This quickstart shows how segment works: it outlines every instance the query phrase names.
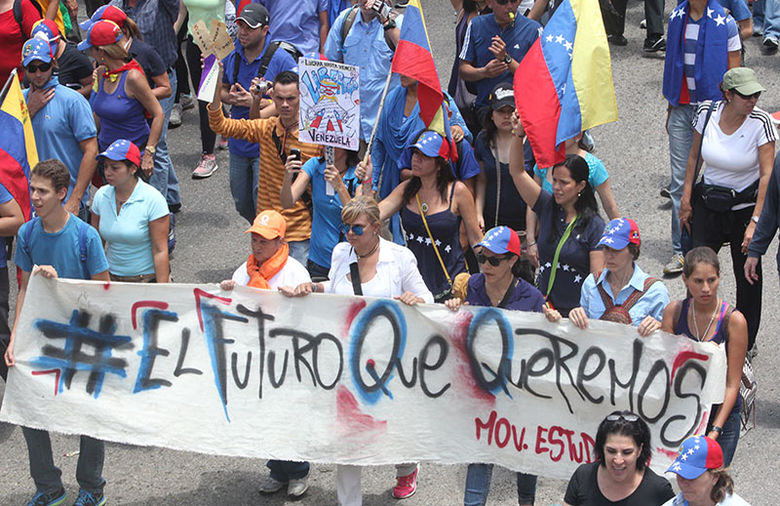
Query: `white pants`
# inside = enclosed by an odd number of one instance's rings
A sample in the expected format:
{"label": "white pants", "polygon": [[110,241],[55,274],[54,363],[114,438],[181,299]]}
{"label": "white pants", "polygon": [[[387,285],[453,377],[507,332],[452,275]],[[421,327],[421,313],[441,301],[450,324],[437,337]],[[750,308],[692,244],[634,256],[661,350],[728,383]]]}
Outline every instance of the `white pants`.
{"label": "white pants", "polygon": [[[338,504],[341,506],[362,506],[362,497],[361,476],[362,466],[348,465],[337,465],[337,492]],[[396,464],[396,478],[406,476],[414,472],[417,467],[417,463],[409,464]]]}

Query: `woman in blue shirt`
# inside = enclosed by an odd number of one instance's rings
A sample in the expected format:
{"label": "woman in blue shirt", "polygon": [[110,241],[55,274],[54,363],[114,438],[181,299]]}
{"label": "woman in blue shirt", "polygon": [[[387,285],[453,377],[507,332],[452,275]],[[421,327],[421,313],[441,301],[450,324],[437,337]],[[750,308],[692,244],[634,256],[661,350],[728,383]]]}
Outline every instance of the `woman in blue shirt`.
{"label": "woman in blue shirt", "polygon": [[98,230],[105,244],[111,280],[125,282],[155,282],[162,283],[171,281],[168,250],[169,213],[166,201],[160,192],[138,178],[141,155],[139,149],[130,140],[120,139],[111,144],[98,158],[102,158],[107,184],[97,191],[93,200],[91,225]]}
{"label": "woman in blue shirt", "polygon": [[327,279],[330,267],[332,251],[336,244],[343,241],[341,229],[341,214],[343,203],[347,202],[354,196],[361,179],[356,176],[356,167],[359,160],[357,152],[334,147],[334,158],[333,165],[327,165],[325,157],[311,158],[304,164],[294,157],[288,157],[285,174],[280,195],[280,202],[284,208],[290,208],[310,187],[312,202],[312,224],[310,250],[306,267],[312,278]]}
{"label": "woman in blue shirt", "polygon": [[670,300],[668,291],[661,280],[647,276],[635,262],[639,256],[641,240],[637,224],[631,219],[622,218],[609,221],[598,244],[604,253],[606,268],[601,273],[589,275],[583,284],[580,296],[580,307],[573,308],[568,317],[577,326],[583,329],[587,328],[589,318],[612,321],[636,326],[640,335],[647,336],[661,327],[663,312]]}

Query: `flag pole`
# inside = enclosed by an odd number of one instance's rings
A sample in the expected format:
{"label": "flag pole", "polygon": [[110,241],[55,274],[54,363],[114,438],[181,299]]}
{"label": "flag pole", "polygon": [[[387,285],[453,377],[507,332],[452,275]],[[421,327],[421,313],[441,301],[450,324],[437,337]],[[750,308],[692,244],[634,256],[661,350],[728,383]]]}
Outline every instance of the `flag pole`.
{"label": "flag pole", "polygon": [[6,82],[3,86],[2,90],[0,93],[0,105],[4,101],[13,79],[17,76],[17,70],[18,69],[14,68]]}
{"label": "flag pole", "polygon": [[[380,101],[375,122],[373,126],[371,135],[367,147],[365,155],[363,160],[364,164],[368,163],[380,120],[387,94],[393,74],[392,68],[388,73],[388,74]],[[383,171],[381,169],[377,192],[380,190],[383,176]],[[373,181],[373,174],[370,178],[368,174],[362,184],[366,185],[368,181]]]}

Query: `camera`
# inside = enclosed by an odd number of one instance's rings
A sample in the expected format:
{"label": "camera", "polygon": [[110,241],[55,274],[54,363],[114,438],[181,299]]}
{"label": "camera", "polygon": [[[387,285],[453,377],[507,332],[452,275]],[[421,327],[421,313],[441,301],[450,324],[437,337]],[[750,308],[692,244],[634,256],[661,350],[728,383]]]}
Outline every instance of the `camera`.
{"label": "camera", "polygon": [[376,0],[372,6],[372,10],[374,10],[378,15],[379,19],[383,22],[388,19],[391,11],[391,7],[384,2],[384,0]]}
{"label": "camera", "polygon": [[255,89],[256,93],[260,94],[265,95],[269,89],[273,87],[273,82],[264,80],[256,85],[255,84]]}

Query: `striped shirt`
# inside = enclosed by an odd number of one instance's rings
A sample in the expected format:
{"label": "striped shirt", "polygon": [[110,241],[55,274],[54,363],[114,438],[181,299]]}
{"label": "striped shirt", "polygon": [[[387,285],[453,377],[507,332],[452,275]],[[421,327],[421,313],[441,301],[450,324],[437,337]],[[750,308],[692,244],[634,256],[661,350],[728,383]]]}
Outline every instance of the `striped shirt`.
{"label": "striped shirt", "polygon": [[285,171],[274,137],[274,133],[285,154],[289,154],[291,148],[301,149],[301,158],[304,163],[311,158],[319,156],[322,148],[318,145],[298,142],[298,128],[286,133],[278,117],[263,119],[226,119],[221,108],[213,109],[208,106],[209,124],[213,131],[226,137],[236,138],[258,143],[260,148],[260,172],[257,208],[258,212],[268,209],[277,210],[285,219],[287,227],[285,237],[286,241],[300,241],[309,240],[311,233],[311,213],[300,198],[290,209],[284,209],[279,200]]}
{"label": "striped shirt", "polygon": [[[695,68],[696,62],[696,52],[700,28],[705,18],[703,15],[699,20],[694,20],[688,17],[685,31],[684,54],[684,68],[686,83],[689,92],[690,100],[690,104],[694,105],[700,101],[696,96]],[[737,25],[733,18],[729,14],[724,21],[728,29],[728,36],[727,51],[729,52],[741,50],[741,41]]]}

